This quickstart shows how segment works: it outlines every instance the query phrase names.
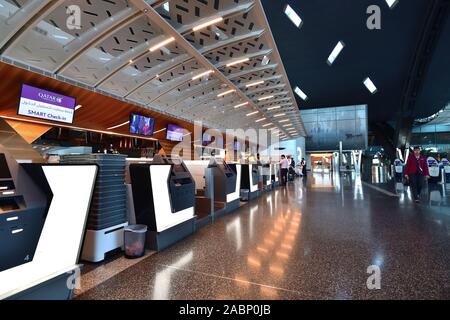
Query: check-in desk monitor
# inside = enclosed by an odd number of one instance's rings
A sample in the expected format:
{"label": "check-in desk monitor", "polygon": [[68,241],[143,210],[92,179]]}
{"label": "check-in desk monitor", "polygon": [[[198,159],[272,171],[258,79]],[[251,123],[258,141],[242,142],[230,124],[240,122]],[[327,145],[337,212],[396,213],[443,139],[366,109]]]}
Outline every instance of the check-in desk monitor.
{"label": "check-in desk monitor", "polygon": [[194,216],[195,192],[195,185],[194,180],[183,162],[158,155],[154,157],[153,162],[145,164],[131,164],[129,168],[133,192],[133,196],[136,219],[136,223],[148,225],[150,231],[161,232],[193,218]]}

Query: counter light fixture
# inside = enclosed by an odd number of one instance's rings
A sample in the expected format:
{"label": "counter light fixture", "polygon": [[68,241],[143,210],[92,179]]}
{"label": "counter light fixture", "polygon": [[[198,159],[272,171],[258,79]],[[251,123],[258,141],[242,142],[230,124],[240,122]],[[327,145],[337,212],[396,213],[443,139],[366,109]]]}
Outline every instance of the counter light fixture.
{"label": "counter light fixture", "polygon": [[221,97],[234,92],[236,91],[235,89],[231,89],[231,90],[226,91],[218,94],[217,97]]}
{"label": "counter light fixture", "polygon": [[258,99],[258,101],[262,101],[270,99],[274,97],[273,95],[269,96],[265,96]]}
{"label": "counter light fixture", "polygon": [[399,1],[397,0],[385,0],[389,7],[390,8],[392,9],[395,5],[396,6]]}
{"label": "counter light fixture", "polygon": [[80,109],[81,107],[82,109],[82,105],[78,105],[75,107],[75,111]]}
{"label": "counter light fixture", "polygon": [[377,93],[377,88],[369,77],[368,77],[363,81],[365,82],[363,82],[367,89],[373,94]]}
{"label": "counter light fixture", "polygon": [[153,134],[154,134],[165,131],[166,129],[167,128],[163,128],[161,129],[153,132]]}
{"label": "counter light fixture", "polygon": [[287,16],[292,22],[296,27],[300,28],[302,24],[302,20],[298,14],[288,5],[287,5],[284,12]]}
{"label": "counter light fixture", "polygon": [[308,98],[306,94],[298,87],[295,87],[294,91],[302,100],[306,101]]}
{"label": "counter light fixture", "polygon": [[218,17],[204,23],[200,24],[197,26],[193,27],[193,29],[192,29],[194,32],[207,27],[211,25],[215,24],[222,21],[223,19],[223,17]]}
{"label": "counter light fixture", "polygon": [[167,39],[162,41],[159,43],[151,47],[150,47],[149,51],[152,52],[153,52],[161,48],[174,41],[175,41],[175,38],[173,37],[171,37]]}
{"label": "counter light fixture", "polygon": [[111,130],[121,127],[130,123],[130,121],[126,121],[126,122],[119,124],[118,125],[107,128],[107,130]]}
{"label": "counter light fixture", "polygon": [[236,109],[243,106],[248,105],[248,102],[244,102],[246,103],[237,104],[239,105],[234,106],[234,109]]}
{"label": "counter light fixture", "polygon": [[244,86],[247,88],[259,85],[264,83],[266,81],[262,80],[260,81],[258,81],[247,84]]}
{"label": "counter light fixture", "polygon": [[192,80],[196,80],[203,77],[204,76],[208,75],[212,73],[214,73],[214,71],[213,70],[210,70],[203,72],[193,77]]}
{"label": "counter light fixture", "polygon": [[246,62],[250,60],[249,58],[244,58],[242,59],[236,60],[231,62],[227,64],[226,63],[226,67],[230,67],[241,63]]}
{"label": "counter light fixture", "polygon": [[337,58],[342,51],[345,45],[342,41],[339,41],[329,56],[327,60],[328,64],[331,66]]}

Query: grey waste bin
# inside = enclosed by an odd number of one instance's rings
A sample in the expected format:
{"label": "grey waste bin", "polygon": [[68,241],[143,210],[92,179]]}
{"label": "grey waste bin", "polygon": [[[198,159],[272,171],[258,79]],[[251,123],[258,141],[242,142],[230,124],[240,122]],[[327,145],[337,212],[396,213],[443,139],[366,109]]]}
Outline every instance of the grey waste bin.
{"label": "grey waste bin", "polygon": [[124,230],[124,238],[125,256],[128,258],[138,258],[143,256],[145,252],[145,246],[147,227],[146,225],[129,225]]}

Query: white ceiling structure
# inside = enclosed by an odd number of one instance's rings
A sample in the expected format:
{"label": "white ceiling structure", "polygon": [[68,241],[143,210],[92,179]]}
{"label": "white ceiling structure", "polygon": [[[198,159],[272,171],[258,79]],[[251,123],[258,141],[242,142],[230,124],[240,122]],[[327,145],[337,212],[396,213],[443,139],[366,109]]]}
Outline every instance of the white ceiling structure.
{"label": "white ceiling structure", "polygon": [[[172,0],[168,1],[146,0],[0,0],[0,54],[3,61],[153,110],[189,121],[200,120],[207,126],[221,130],[243,128],[278,128],[288,139],[306,135],[299,110],[261,4],[259,0]],[[74,4],[81,9],[80,28],[69,27],[67,21],[74,21],[67,10]],[[283,128],[286,118],[297,131],[286,132]]]}

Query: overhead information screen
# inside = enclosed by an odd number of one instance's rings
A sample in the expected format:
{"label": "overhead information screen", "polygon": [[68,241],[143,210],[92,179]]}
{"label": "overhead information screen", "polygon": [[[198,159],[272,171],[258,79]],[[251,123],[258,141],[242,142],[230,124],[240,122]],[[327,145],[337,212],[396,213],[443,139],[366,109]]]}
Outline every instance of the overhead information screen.
{"label": "overhead information screen", "polygon": [[72,124],[76,102],[75,98],[70,97],[34,87],[24,84],[23,83],[18,113],[19,115],[42,119],[46,120],[62,122]]}

